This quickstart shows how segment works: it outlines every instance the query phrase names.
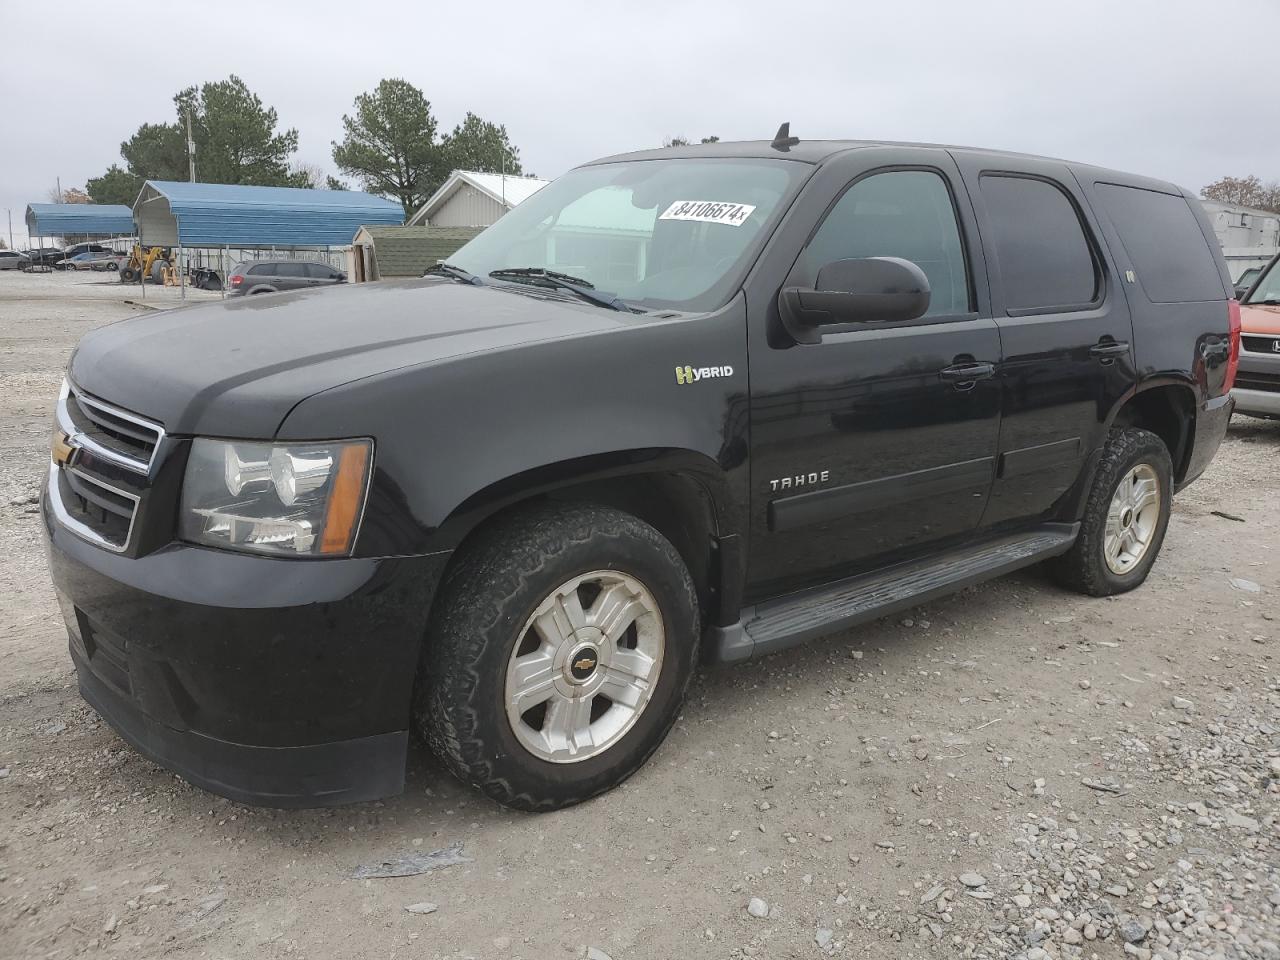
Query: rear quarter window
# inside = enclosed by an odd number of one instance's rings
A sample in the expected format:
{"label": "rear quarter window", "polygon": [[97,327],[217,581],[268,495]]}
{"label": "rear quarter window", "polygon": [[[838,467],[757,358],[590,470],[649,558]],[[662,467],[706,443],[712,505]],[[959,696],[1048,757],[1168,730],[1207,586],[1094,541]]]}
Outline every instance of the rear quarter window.
{"label": "rear quarter window", "polygon": [[1200,302],[1224,299],[1226,295],[1216,260],[1196,217],[1183,196],[1108,183],[1097,183],[1096,188],[1103,212],[1114,226],[1133,265],[1137,281],[1147,298],[1154,303]]}

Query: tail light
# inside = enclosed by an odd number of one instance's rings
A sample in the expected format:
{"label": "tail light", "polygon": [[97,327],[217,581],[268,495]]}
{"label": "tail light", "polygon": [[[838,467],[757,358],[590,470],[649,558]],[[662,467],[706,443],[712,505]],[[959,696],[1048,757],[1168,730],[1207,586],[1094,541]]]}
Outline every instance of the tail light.
{"label": "tail light", "polygon": [[236,287],[240,286],[245,278],[241,275],[234,275],[230,277],[230,282],[231,286]]}
{"label": "tail light", "polygon": [[1232,389],[1238,371],[1241,346],[1241,334],[1242,328],[1240,302],[1232,298],[1228,303],[1229,333],[1229,350],[1227,367],[1224,381],[1223,394],[1227,393]]}

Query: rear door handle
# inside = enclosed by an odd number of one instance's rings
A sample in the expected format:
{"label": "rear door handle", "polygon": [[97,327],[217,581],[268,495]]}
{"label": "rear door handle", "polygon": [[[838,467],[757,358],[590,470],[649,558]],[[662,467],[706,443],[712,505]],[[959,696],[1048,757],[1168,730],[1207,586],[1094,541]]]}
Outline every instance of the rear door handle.
{"label": "rear door handle", "polygon": [[971,361],[953,364],[940,370],[939,377],[944,381],[954,384],[961,389],[970,389],[975,381],[993,378],[995,370],[995,364],[988,362]]}
{"label": "rear door handle", "polygon": [[1127,341],[1116,341],[1108,338],[1101,340],[1089,349],[1090,355],[1105,360],[1128,354],[1130,346]]}

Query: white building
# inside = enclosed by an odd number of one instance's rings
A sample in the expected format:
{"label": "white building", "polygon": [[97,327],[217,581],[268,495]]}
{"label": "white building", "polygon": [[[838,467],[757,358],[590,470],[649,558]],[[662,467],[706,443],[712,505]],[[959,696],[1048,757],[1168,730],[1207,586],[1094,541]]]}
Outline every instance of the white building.
{"label": "white building", "polygon": [[405,226],[484,227],[490,225],[511,209],[535,193],[550,181],[539,178],[455,170],[441,187],[406,222]]}
{"label": "white building", "polygon": [[1211,200],[1202,200],[1201,202],[1223,250],[1233,282],[1251,268],[1265,266],[1280,249],[1280,214]]}

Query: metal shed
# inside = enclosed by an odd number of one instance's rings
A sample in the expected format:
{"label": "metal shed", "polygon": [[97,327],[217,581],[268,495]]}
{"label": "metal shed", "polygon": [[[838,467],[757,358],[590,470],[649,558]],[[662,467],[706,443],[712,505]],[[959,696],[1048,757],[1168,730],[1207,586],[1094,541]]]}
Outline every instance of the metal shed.
{"label": "metal shed", "polygon": [[363,192],[160,181],[146,181],[133,207],[142,243],[164,247],[317,248],[348,245],[357,229],[364,224],[400,224],[404,219],[400,204]]}
{"label": "metal shed", "polygon": [[29,237],[57,237],[80,236],[88,238],[100,238],[131,235],[134,231],[132,210],[126,205],[112,205],[65,203],[35,203],[27,205],[25,218]]}
{"label": "metal shed", "polygon": [[385,226],[364,226],[356,233],[353,244],[351,267],[347,272],[354,282],[368,281],[396,277],[419,277],[430,266],[446,259],[467,242],[481,232],[480,227]]}

